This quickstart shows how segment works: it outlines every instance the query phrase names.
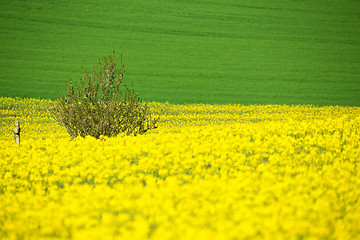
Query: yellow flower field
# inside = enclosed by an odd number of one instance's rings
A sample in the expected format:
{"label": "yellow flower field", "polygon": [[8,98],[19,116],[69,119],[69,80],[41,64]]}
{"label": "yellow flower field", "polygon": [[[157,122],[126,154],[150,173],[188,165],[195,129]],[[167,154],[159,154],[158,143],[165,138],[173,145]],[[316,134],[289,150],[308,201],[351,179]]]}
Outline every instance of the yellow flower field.
{"label": "yellow flower field", "polygon": [[[71,139],[63,128],[52,120],[47,108],[51,102],[47,100],[0,98],[0,239],[360,239],[360,107],[330,107],[272,105],[211,105],[199,104],[177,105],[158,103],[148,103],[156,115],[163,111],[158,128],[144,135],[97,139],[90,137]],[[13,138],[14,120],[19,118],[21,125],[21,146],[16,145]]]}

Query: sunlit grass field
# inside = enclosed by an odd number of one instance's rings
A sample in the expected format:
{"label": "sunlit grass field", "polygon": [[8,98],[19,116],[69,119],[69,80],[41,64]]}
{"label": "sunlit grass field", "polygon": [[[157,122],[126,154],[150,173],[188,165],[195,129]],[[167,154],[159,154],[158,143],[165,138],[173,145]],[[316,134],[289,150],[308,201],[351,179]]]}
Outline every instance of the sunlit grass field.
{"label": "sunlit grass field", "polygon": [[[158,128],[144,135],[96,139],[91,137],[70,139],[65,130],[51,119],[47,108],[52,103],[48,100],[0,98],[0,239],[360,239],[360,179],[359,170],[360,148],[360,107],[318,106],[306,105],[219,105],[199,104],[177,105],[165,103],[148,103],[156,116],[163,110]],[[17,146],[13,139],[14,120],[19,118],[21,125],[21,145]]]}
{"label": "sunlit grass field", "polygon": [[170,0],[107,0],[85,1],[60,0],[54,1],[40,0],[16,1],[1,1],[0,14],[0,96],[13,97],[35,97],[55,100],[63,90],[65,81],[71,79],[80,80],[83,64],[86,70],[97,64],[97,58],[110,55],[114,49],[117,54],[123,53],[126,72],[125,77],[128,84],[133,83],[140,96],[148,101],[179,103],[201,103],[222,104],[226,103],[255,104],[307,104],[360,106],[360,2],[356,0],[271,1],[267,0],[184,0],[180,1]]}

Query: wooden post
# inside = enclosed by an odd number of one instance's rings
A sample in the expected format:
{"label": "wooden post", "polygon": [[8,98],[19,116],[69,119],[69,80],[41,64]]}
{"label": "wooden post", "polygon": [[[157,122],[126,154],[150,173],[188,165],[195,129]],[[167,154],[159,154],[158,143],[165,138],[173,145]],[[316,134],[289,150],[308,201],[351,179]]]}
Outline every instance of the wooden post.
{"label": "wooden post", "polygon": [[14,134],[15,144],[16,142],[19,146],[20,144],[20,124],[19,120],[15,120],[15,125]]}

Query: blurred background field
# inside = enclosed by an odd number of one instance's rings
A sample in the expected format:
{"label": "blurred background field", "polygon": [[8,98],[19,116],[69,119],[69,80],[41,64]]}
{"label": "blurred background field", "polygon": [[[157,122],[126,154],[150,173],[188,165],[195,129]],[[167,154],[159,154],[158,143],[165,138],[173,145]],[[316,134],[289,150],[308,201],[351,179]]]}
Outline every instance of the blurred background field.
{"label": "blurred background field", "polygon": [[108,56],[115,50],[118,55],[123,54],[128,84],[133,83],[140,96],[150,101],[182,103],[289,104],[346,105],[360,105],[360,2],[352,0],[280,1],[251,0],[239,1],[202,0],[194,1],[137,0],[113,1],[109,0],[87,1],[62,1],[2,1],[0,11],[0,96],[45,98],[56,99],[59,93],[65,89],[65,81],[71,78],[78,81],[82,72],[81,65],[88,69],[97,63],[97,57]]}

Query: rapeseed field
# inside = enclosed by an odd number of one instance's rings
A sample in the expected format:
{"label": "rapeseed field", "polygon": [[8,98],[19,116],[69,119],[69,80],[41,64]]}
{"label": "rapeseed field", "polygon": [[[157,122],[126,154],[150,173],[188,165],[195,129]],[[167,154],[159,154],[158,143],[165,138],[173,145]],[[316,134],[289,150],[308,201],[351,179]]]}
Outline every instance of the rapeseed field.
{"label": "rapeseed field", "polygon": [[[47,100],[0,98],[0,239],[360,239],[360,176],[359,172],[360,146],[360,108],[335,106],[319,107],[308,105],[214,105],[200,104],[174,105],[166,103],[148,103],[156,116],[162,113],[158,128],[142,136],[121,136],[97,139],[90,137],[71,139],[65,130],[52,119],[47,109],[51,102]],[[21,145],[14,144],[13,133],[15,118],[21,121]]]}

